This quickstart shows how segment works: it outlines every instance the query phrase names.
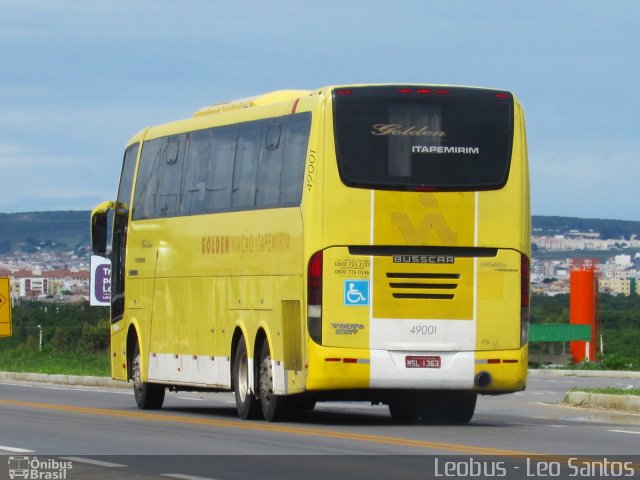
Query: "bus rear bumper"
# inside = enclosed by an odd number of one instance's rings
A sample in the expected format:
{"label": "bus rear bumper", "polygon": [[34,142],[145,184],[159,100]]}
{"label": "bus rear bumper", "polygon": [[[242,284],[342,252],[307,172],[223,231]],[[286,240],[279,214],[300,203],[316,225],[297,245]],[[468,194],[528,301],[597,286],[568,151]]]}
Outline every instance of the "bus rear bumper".
{"label": "bus rear bumper", "polygon": [[311,356],[306,385],[308,391],[355,389],[470,390],[488,394],[507,393],[523,390],[526,386],[527,366],[527,346],[517,350],[485,351],[439,352],[371,350],[323,347],[316,345],[312,348],[315,354]]}

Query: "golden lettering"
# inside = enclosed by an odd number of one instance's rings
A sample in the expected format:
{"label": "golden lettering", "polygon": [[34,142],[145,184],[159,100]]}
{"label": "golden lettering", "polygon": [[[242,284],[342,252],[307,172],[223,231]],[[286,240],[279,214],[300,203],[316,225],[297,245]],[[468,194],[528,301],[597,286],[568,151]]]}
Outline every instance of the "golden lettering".
{"label": "golden lettering", "polygon": [[421,127],[415,126],[404,126],[400,124],[374,124],[371,133],[372,135],[381,136],[385,136],[389,135],[394,136],[404,136],[427,137],[445,137],[447,132],[436,130],[431,130],[426,126]]}
{"label": "golden lettering", "polygon": [[274,233],[252,235],[222,236],[212,236],[202,237],[201,244],[202,255],[240,254],[263,253],[278,253],[290,251],[290,235],[285,232],[276,232]]}

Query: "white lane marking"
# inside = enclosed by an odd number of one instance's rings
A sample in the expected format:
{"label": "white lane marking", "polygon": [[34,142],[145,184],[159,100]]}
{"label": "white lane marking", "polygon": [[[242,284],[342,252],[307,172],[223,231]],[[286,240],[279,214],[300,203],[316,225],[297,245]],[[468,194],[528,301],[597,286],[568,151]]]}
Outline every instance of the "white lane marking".
{"label": "white lane marking", "polygon": [[205,401],[205,399],[201,398],[196,398],[188,397],[178,396],[177,399],[193,401]]}
{"label": "white lane marking", "polygon": [[554,424],[544,424],[542,423],[538,424],[534,423],[518,422],[511,422],[512,425],[527,426],[547,427],[560,428],[567,428],[567,426],[566,425]]}
{"label": "white lane marking", "polygon": [[15,447],[3,446],[0,445],[0,451],[4,451],[14,453],[36,453],[34,452],[36,451],[27,449],[19,448]]}
{"label": "white lane marking", "polygon": [[190,475],[180,474],[176,474],[178,473],[174,474],[161,474],[161,476],[183,480],[216,480],[216,479],[209,477],[203,477]]}
{"label": "white lane marking", "polygon": [[633,434],[640,435],[640,431],[635,431],[617,430],[607,430],[608,432],[619,433]]}
{"label": "white lane marking", "polygon": [[86,458],[80,457],[60,457],[61,459],[79,463],[87,464],[104,467],[111,468],[115,468],[126,467],[126,465],[107,462]]}

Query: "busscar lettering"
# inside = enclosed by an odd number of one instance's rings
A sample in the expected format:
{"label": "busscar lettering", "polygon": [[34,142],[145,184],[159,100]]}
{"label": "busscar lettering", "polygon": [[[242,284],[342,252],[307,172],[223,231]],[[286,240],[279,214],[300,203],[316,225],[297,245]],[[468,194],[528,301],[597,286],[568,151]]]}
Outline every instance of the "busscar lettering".
{"label": "busscar lettering", "polygon": [[434,153],[441,154],[445,154],[452,153],[457,154],[478,155],[480,152],[478,147],[445,146],[431,146],[414,145],[412,148],[412,153],[425,153],[430,154]]}
{"label": "busscar lettering", "polygon": [[455,264],[455,257],[451,256],[433,255],[394,255],[393,260],[394,263],[412,263],[435,264]]}
{"label": "busscar lettering", "polygon": [[446,132],[439,130],[431,130],[426,126],[418,127],[420,126],[406,126],[399,124],[374,124],[371,133],[372,135],[381,136],[389,135],[394,136],[429,137],[446,137]]}

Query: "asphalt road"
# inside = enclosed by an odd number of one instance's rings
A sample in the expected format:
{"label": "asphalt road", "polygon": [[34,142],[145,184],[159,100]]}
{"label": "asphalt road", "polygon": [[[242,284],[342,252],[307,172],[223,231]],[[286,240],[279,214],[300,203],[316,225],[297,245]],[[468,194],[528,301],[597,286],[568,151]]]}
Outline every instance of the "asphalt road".
{"label": "asphalt road", "polygon": [[[462,426],[399,426],[392,422],[386,407],[357,403],[319,403],[314,411],[301,414],[292,422],[275,424],[262,421],[242,421],[237,418],[232,394],[169,393],[162,411],[141,411],[136,408],[132,393],[127,389],[69,387],[21,383],[0,383],[0,455],[6,455],[7,462],[0,460],[0,479],[22,458],[57,459],[57,463],[42,464],[39,470],[55,469],[67,462],[73,465],[63,480],[79,478],[180,478],[186,480],[252,478],[350,478],[429,478],[446,472],[447,459],[454,458],[467,463],[452,466],[452,472],[473,472],[475,458],[493,459],[482,467],[495,474],[496,459],[508,458],[515,463],[542,454],[545,468],[560,455],[577,456],[581,458],[624,458],[633,462],[635,478],[640,478],[639,458],[631,458],[640,453],[640,416],[569,407],[559,404],[567,390],[574,386],[615,386],[639,388],[640,379],[561,377],[532,374],[525,392],[500,397],[481,397],[472,423]],[[509,464],[496,467],[506,469],[508,479],[519,473],[525,478],[532,478],[525,466],[509,468]],[[557,461],[566,470],[566,460]]]}

